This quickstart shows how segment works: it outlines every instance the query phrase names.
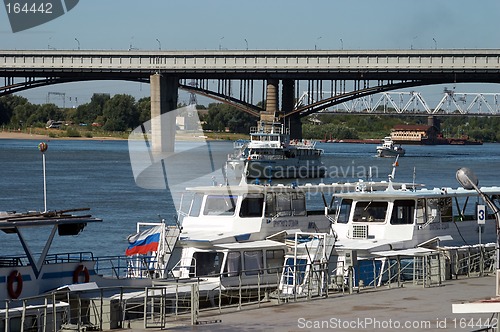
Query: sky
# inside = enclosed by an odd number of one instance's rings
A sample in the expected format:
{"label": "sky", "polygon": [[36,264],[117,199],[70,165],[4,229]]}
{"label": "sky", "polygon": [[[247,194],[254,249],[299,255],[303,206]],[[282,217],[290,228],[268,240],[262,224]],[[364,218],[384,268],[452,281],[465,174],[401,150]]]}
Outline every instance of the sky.
{"label": "sky", "polygon": [[[82,0],[71,10],[56,19],[28,30],[12,33],[5,7],[0,8],[0,48],[5,49],[28,50],[32,49],[99,50],[126,50],[130,48],[145,50],[212,50],[220,49],[303,50],[319,49],[326,50],[419,49],[500,48],[500,0],[467,1],[463,0],[351,0],[347,1],[329,0],[254,0],[250,1],[232,0],[145,0],[141,1],[119,0]],[[93,92],[126,93],[138,98],[149,96],[149,84],[104,81],[64,84],[29,90],[20,94],[37,104],[46,102],[49,91],[66,93],[66,106],[88,102]],[[471,88],[486,92],[498,92],[498,87],[489,85]],[[180,93],[179,102],[188,102],[187,94]],[[50,101],[60,105],[56,97],[52,95]],[[442,95],[442,87],[436,87],[436,94]]]}

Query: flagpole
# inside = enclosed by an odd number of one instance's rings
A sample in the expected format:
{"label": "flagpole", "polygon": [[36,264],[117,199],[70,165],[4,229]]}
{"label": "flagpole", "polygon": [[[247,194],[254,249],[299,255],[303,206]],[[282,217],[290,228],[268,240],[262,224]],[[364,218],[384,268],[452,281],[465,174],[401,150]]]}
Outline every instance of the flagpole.
{"label": "flagpole", "polygon": [[38,147],[42,154],[43,171],[43,175],[44,199],[44,212],[47,212],[47,199],[46,180],[46,167],[45,152],[48,148],[48,147],[47,143],[43,142],[41,142],[38,146]]}

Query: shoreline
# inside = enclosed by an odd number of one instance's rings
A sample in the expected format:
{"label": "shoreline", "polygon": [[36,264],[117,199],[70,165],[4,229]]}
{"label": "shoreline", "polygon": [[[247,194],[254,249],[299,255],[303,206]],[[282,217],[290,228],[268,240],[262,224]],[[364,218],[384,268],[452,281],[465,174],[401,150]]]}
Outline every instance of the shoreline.
{"label": "shoreline", "polygon": [[27,139],[38,140],[36,139],[43,140],[100,140],[123,140],[122,138],[114,137],[90,137],[92,138],[86,137],[50,137],[49,135],[39,134],[32,134],[23,132],[7,131],[0,131],[0,139]]}

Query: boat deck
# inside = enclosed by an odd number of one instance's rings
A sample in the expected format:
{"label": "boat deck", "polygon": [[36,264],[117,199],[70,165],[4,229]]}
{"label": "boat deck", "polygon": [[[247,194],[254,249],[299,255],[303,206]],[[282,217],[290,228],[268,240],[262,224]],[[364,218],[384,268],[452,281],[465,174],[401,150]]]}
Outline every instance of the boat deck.
{"label": "boat deck", "polygon": [[[273,302],[252,308],[246,307],[240,311],[233,309],[229,312],[220,314],[216,311],[200,312],[199,325],[191,326],[188,322],[184,325],[170,321],[166,330],[187,331],[313,331],[336,330],[340,331],[373,330],[396,331],[406,330],[411,331],[467,331],[478,330],[493,319],[491,314],[452,314],[452,304],[492,298],[495,294],[495,276],[491,276],[448,280],[438,287],[422,288],[422,286],[406,285],[402,288],[393,288],[381,287],[377,289],[363,291],[357,294],[334,294],[328,298],[278,305]],[[160,329],[148,329],[143,331],[160,331]]]}

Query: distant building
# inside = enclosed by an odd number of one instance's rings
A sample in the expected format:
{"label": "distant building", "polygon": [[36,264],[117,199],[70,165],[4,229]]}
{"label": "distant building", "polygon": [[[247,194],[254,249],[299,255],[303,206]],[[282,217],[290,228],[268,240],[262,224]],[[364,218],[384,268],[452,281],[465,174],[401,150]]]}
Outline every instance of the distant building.
{"label": "distant building", "polygon": [[437,139],[439,133],[436,127],[427,125],[397,125],[392,129],[391,136],[392,140],[396,143],[401,144],[422,144],[426,141],[432,141]]}
{"label": "distant building", "polygon": [[402,124],[394,126],[391,132],[391,137],[394,142],[398,144],[438,144],[443,139],[441,133],[440,135],[439,122],[431,116],[428,119],[428,125],[404,125]]}

